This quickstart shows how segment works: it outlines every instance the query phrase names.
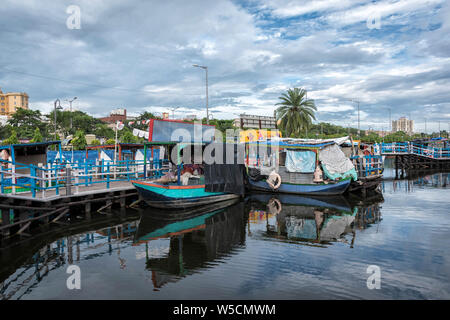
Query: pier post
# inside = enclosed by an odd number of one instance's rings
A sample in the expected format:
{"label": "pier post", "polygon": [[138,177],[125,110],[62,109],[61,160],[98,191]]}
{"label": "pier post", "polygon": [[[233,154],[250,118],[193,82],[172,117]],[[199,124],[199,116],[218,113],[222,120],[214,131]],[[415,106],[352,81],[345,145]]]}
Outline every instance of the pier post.
{"label": "pier post", "polygon": [[12,189],[12,194],[15,195],[16,193],[16,182],[15,169],[15,165],[13,164],[11,168],[12,176],[11,175]]}
{"label": "pier post", "polygon": [[[0,209],[1,213],[2,222],[2,226],[6,226],[10,224],[11,223],[10,218],[10,214],[9,210],[5,209]],[[9,229],[7,228],[2,230],[2,235],[4,236],[8,236],[9,234]]]}
{"label": "pier post", "polygon": [[107,175],[106,179],[107,181],[106,180],[107,185],[107,189],[111,188],[110,187],[110,164],[108,161],[107,166]]}
{"label": "pier post", "polygon": [[79,176],[80,172],[79,169],[75,169],[74,175],[75,177],[75,194],[78,194],[79,192]]}
{"label": "pier post", "polygon": [[68,163],[68,165],[66,165],[66,195],[72,195],[71,186],[71,167]]}

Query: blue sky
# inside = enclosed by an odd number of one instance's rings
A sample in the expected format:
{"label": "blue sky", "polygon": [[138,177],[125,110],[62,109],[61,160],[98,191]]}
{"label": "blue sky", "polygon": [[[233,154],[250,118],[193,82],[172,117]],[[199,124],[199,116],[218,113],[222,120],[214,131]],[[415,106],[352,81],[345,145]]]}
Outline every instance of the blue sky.
{"label": "blue sky", "polygon": [[[428,131],[437,130],[439,120],[443,129],[449,130],[450,123],[450,2],[443,0],[393,0],[371,1],[344,0],[297,1],[287,0],[207,1],[81,0],[61,1],[39,0],[3,0],[0,9],[0,38],[2,46],[0,57],[0,86],[3,91],[26,91],[30,96],[31,108],[49,112],[56,97],[62,100],[78,96],[73,106],[96,116],[104,116],[115,108],[124,107],[133,115],[144,111],[161,112],[177,106],[176,117],[193,114],[205,116],[204,72],[191,64],[207,65],[209,69],[210,110],[215,118],[234,118],[238,113],[272,115],[280,94],[290,87],[298,86],[308,89],[308,97],[316,100],[318,120],[343,125],[356,125],[356,104],[349,99],[359,99],[361,108],[361,128],[389,129],[389,108],[393,119],[409,115],[416,121],[416,130],[423,130],[426,117]],[[65,12],[71,4],[80,7],[81,29],[68,29],[65,22],[71,15]]]}

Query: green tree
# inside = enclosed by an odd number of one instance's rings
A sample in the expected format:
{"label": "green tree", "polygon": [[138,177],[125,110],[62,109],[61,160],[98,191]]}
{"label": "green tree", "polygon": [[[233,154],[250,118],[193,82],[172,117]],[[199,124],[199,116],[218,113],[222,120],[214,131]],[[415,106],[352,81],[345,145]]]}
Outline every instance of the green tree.
{"label": "green tree", "polygon": [[108,139],[114,139],[115,134],[113,129],[112,129],[105,124],[101,123],[96,125],[93,133],[98,137]]}
{"label": "green tree", "polygon": [[11,130],[11,134],[9,138],[3,141],[3,143],[4,145],[17,144],[19,143],[19,140],[17,136],[16,130],[13,127]]}
{"label": "green tree", "polygon": [[[73,135],[76,131],[81,130],[87,134],[96,134],[97,125],[98,126],[103,124],[106,128],[107,126],[102,121],[91,116],[84,112],[80,111],[64,111],[56,110],[57,122],[57,130],[61,132],[66,136],[69,135]],[[47,117],[52,126],[50,130],[53,132],[54,130],[54,110],[47,115]],[[72,122],[72,129],[70,128]]]}
{"label": "green tree", "polygon": [[91,145],[92,145],[96,146],[94,145],[100,145],[101,144],[99,140],[98,139],[94,139],[93,141],[92,139]]}
{"label": "green tree", "polygon": [[108,145],[114,145],[115,143],[115,139],[109,139],[107,140],[106,140],[105,144]]}
{"label": "green tree", "polygon": [[119,141],[122,143],[136,143],[138,142],[138,138],[133,135],[131,130],[129,128],[125,127],[120,131],[119,137]]}
{"label": "green tree", "polygon": [[34,135],[36,127],[38,128],[43,135],[47,137],[47,123],[41,120],[43,114],[38,110],[34,110],[28,109],[18,108],[8,121],[8,124],[15,128],[20,128],[18,138],[21,139],[31,139]]}
{"label": "green tree", "polygon": [[80,150],[82,150],[86,148],[87,144],[87,142],[85,138],[85,133],[81,130],[77,130],[74,137],[71,142],[75,149]]}
{"label": "green tree", "polygon": [[35,143],[39,142],[43,142],[43,138],[41,133],[39,129],[40,128],[36,128],[34,134],[33,138],[32,138],[31,142]]}
{"label": "green tree", "polygon": [[306,133],[308,127],[312,124],[312,120],[315,119],[315,112],[317,109],[313,99],[306,99],[306,90],[298,88],[293,88],[282,94],[279,98],[282,102],[275,104],[281,106],[276,109],[276,117],[279,123],[280,128],[284,131],[286,138],[294,135],[296,136],[300,135],[302,131]]}

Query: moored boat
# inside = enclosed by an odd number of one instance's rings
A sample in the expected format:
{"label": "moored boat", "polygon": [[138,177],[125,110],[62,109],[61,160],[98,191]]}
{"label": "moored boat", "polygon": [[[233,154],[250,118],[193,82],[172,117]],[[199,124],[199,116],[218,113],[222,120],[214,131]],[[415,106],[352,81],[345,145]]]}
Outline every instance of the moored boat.
{"label": "moored boat", "polygon": [[[259,141],[255,143],[248,143],[246,149],[246,160],[248,179],[248,187],[252,190],[304,195],[315,195],[326,196],[343,194],[349,187],[352,181],[357,179],[357,173],[350,159],[346,157],[337,144],[336,140],[313,140],[291,139],[280,139],[269,141]],[[265,154],[260,154],[262,149]]]}
{"label": "moored boat", "polygon": [[[217,202],[240,198],[245,193],[244,182],[244,165],[235,163],[231,165],[221,161],[206,164],[203,160],[203,153],[208,146],[212,149],[225,147],[221,144],[191,143],[149,143],[145,145],[144,153],[147,154],[147,149],[155,147],[165,149],[159,152],[160,155],[167,155],[167,158],[159,159],[152,158],[152,167],[148,168],[146,162],[144,165],[151,179],[143,181],[136,180],[132,182],[143,200],[150,206],[163,209],[182,209],[206,205]],[[232,145],[231,151],[235,152],[236,157],[236,146]]]}
{"label": "moored boat", "polygon": [[173,184],[165,185],[160,183],[141,181],[133,181],[133,184],[146,203],[150,206],[158,208],[186,208],[210,204],[216,202],[239,198],[239,195],[220,192],[209,192],[205,191],[205,185],[188,185],[186,186]]}

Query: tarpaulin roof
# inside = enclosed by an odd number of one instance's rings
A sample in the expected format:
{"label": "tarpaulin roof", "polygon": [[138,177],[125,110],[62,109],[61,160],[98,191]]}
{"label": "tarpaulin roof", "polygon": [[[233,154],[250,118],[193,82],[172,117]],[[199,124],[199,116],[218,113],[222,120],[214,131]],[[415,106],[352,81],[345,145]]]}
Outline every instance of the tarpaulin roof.
{"label": "tarpaulin roof", "polygon": [[291,143],[287,141],[279,140],[268,140],[266,141],[262,141],[248,142],[249,145],[270,146],[277,146],[281,148],[297,148],[306,149],[304,148],[313,149],[320,149],[329,145],[332,145],[336,143],[334,141],[315,143]]}

